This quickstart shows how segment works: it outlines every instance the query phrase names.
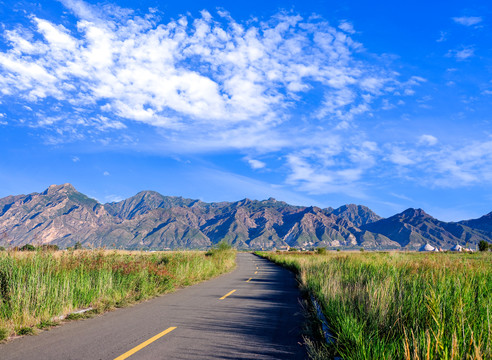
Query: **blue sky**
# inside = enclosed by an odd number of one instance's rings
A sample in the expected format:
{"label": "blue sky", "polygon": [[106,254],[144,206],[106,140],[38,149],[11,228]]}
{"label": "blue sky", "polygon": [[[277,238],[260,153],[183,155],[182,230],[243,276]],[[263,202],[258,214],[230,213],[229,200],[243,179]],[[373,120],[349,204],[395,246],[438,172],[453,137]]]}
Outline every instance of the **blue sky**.
{"label": "blue sky", "polygon": [[347,203],[365,204],[382,216],[389,216],[410,207],[420,207],[441,220],[458,220],[478,217],[492,210],[492,88],[491,7],[487,1],[410,2],[378,1],[173,1],[166,4],[153,0],[106,2],[69,0],[32,2],[0,0],[0,196],[41,191],[51,184],[70,182],[80,191],[103,202],[118,201],[145,189],[208,201],[276,198],[293,204],[337,207]]}

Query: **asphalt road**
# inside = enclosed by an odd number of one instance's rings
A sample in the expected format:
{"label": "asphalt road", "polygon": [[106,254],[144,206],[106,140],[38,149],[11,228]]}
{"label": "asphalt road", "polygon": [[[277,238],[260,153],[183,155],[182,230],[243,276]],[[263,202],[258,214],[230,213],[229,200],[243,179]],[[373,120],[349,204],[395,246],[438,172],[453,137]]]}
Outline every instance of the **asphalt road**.
{"label": "asphalt road", "polygon": [[28,336],[0,345],[0,359],[66,360],[71,359],[137,360],[152,359],[305,359],[306,355],[300,334],[303,319],[299,302],[299,294],[294,277],[290,272],[252,254],[238,254],[238,268],[231,273],[151,300],[128,308],[119,309],[94,318],[71,322],[34,336]]}

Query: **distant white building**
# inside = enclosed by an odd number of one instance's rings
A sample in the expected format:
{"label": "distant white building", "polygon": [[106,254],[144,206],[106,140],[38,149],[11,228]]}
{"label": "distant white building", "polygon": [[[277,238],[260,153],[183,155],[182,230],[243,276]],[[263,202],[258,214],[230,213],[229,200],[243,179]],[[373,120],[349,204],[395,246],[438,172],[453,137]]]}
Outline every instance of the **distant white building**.
{"label": "distant white building", "polygon": [[419,250],[421,252],[430,252],[439,251],[436,248],[431,245],[427,243],[428,244],[423,245]]}
{"label": "distant white building", "polygon": [[450,251],[460,252],[463,251],[463,247],[458,244],[457,244],[451,248]]}

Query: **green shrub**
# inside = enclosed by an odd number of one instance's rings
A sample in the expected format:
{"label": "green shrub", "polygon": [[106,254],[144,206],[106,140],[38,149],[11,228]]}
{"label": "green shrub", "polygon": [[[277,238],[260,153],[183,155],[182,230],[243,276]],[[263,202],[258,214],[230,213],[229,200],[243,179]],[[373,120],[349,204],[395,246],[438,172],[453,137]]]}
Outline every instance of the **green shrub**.
{"label": "green shrub", "polygon": [[22,327],[18,329],[17,332],[18,335],[33,335],[34,333],[34,329],[30,327]]}
{"label": "green shrub", "polygon": [[84,318],[84,314],[82,313],[70,313],[72,314],[68,314],[65,318],[67,320],[77,320],[83,318]]}
{"label": "green shrub", "polygon": [[326,255],[327,251],[328,250],[324,247],[320,247],[316,248],[315,252],[319,255]]}
{"label": "green shrub", "polygon": [[0,341],[7,339],[8,335],[9,335],[9,331],[5,328],[0,328]]}
{"label": "green shrub", "polygon": [[20,251],[34,251],[37,249],[32,245],[30,244],[26,244],[19,248]]}
{"label": "green shrub", "polygon": [[209,249],[206,253],[206,256],[211,256],[233,251],[233,249],[231,245],[226,242],[227,241],[222,240],[214,246]]}
{"label": "green shrub", "polygon": [[59,250],[59,246],[55,244],[46,244],[41,246],[41,250],[46,251],[57,251]]}
{"label": "green shrub", "polygon": [[58,325],[58,322],[53,321],[49,320],[44,320],[37,324],[37,328],[39,329],[43,329],[51,327]]}

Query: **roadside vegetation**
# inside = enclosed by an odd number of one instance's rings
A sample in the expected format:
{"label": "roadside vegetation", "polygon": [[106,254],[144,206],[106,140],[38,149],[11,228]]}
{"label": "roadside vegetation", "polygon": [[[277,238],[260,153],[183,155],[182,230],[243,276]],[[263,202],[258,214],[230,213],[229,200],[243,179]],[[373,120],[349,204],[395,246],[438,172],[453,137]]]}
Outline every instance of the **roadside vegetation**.
{"label": "roadside vegetation", "polygon": [[[36,328],[43,328],[56,325],[59,318],[79,309],[93,307],[92,314],[120,307],[211,278],[231,270],[235,267],[235,251],[222,244],[208,253],[195,251],[146,253],[140,252],[96,250],[54,251],[0,251],[0,340],[13,335],[33,334]],[[75,319],[83,315],[71,314],[66,319]]]}
{"label": "roadside vegetation", "polygon": [[258,254],[296,272],[303,288],[317,300],[328,322],[328,326],[334,337],[332,345],[311,342],[311,358],[327,359],[336,356],[348,359],[492,359],[492,253],[424,253],[380,252],[330,252],[322,251],[307,253],[273,253],[263,252]]}

